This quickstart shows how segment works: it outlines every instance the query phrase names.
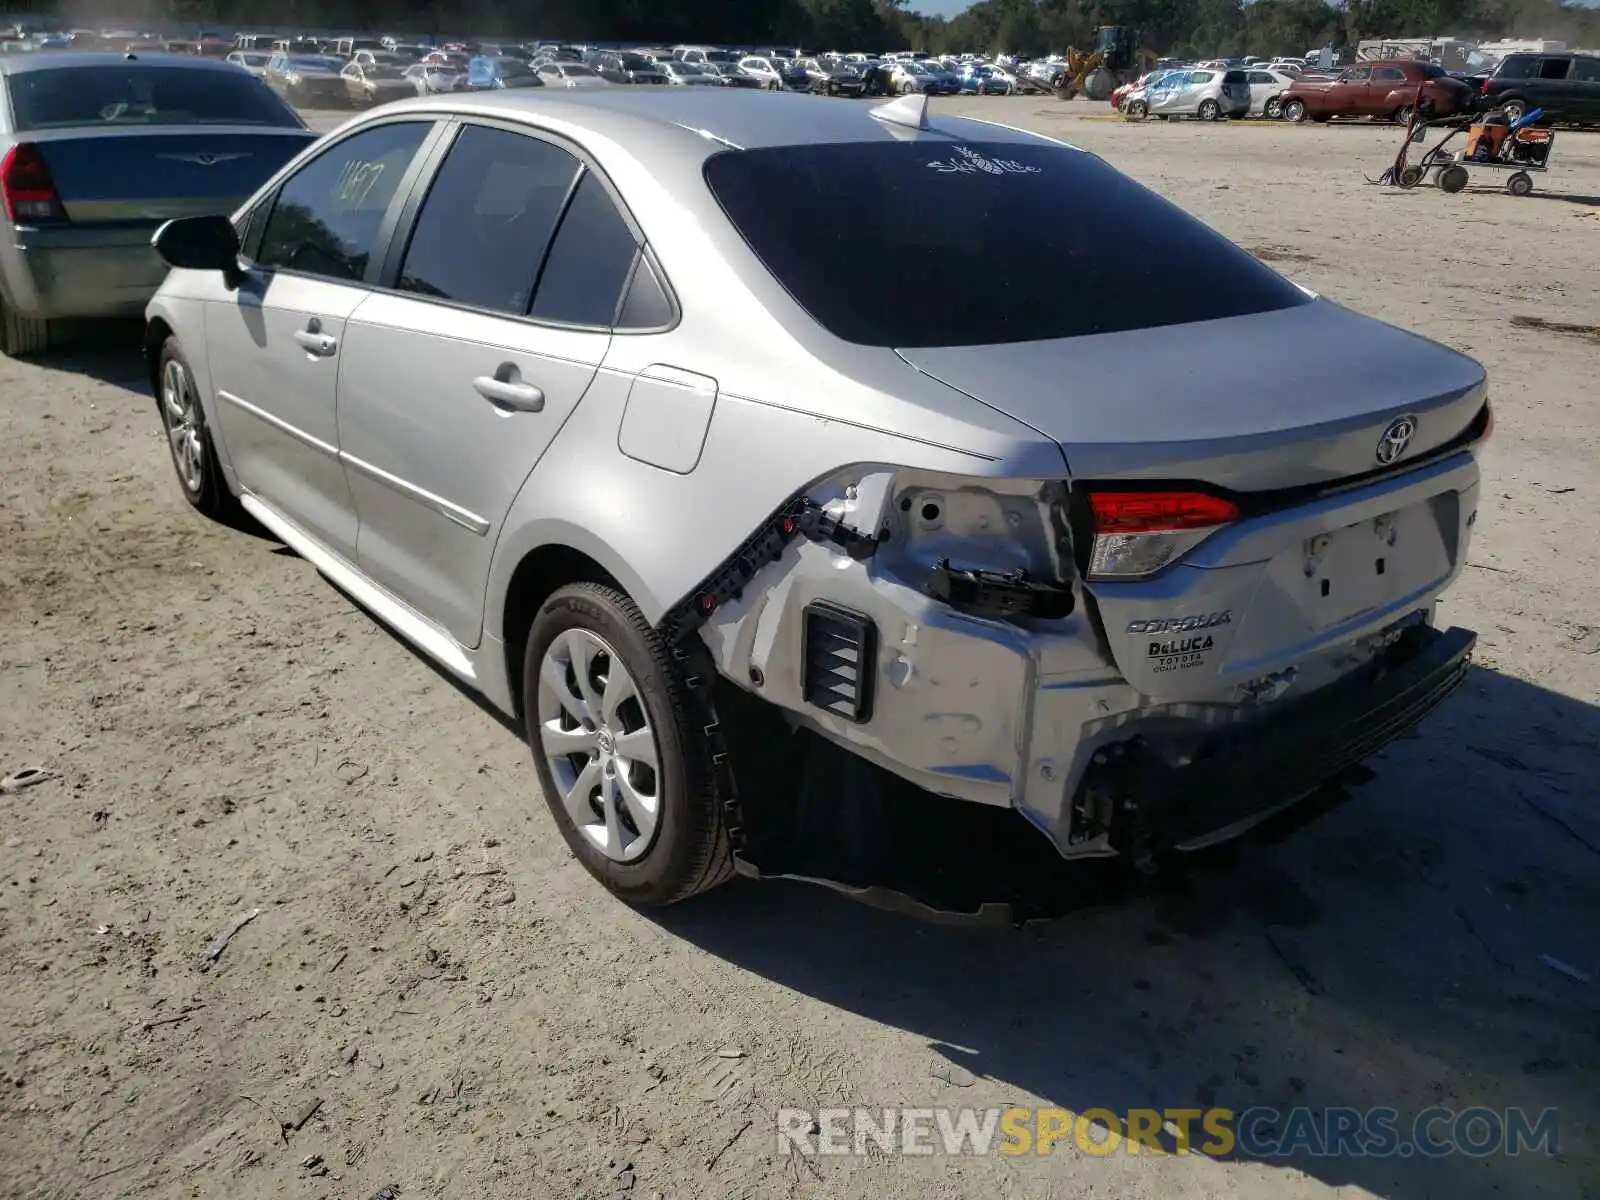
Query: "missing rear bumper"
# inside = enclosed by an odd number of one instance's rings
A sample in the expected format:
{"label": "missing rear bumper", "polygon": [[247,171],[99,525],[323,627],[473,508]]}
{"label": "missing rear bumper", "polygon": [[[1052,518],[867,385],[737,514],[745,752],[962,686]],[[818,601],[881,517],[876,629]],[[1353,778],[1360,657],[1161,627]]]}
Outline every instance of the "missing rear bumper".
{"label": "missing rear bumper", "polygon": [[1251,722],[1215,730],[1175,731],[1136,735],[1098,750],[1074,797],[1068,843],[1077,846],[1105,837],[1113,851],[1139,859],[1172,849],[1192,849],[1234,836],[1342,776],[1421,721],[1463,681],[1477,635],[1457,627],[1444,632],[1419,624],[1406,631],[1370,668]]}

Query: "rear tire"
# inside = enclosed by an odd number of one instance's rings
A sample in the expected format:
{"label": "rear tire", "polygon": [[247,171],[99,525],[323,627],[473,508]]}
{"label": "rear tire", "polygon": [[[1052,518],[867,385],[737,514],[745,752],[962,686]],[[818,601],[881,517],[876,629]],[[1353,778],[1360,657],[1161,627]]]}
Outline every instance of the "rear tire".
{"label": "rear tire", "polygon": [[1292,123],[1304,123],[1308,118],[1309,114],[1304,102],[1297,99],[1292,99],[1281,104],[1281,113],[1283,118]]}
{"label": "rear tire", "polygon": [[[670,905],[722,884],[733,875],[733,859],[705,727],[708,721],[668,646],[625,593],[601,584],[579,583],[560,588],[539,608],[528,637],[522,680],[526,734],[546,802],[570,849],[589,873],[626,904],[644,907]],[[617,702],[610,687],[625,685],[626,697]],[[644,768],[646,752],[654,755],[654,771]],[[588,714],[581,725],[572,708]],[[653,813],[643,806],[653,798]]]}
{"label": "rear tire", "polygon": [[14,358],[24,358],[43,353],[49,349],[50,339],[50,327],[48,321],[25,316],[18,313],[0,296],[0,354]]}
{"label": "rear tire", "polygon": [[1403,126],[1410,124],[1413,111],[1410,106],[1403,106],[1394,113],[1392,118],[1394,122]]}
{"label": "rear tire", "polygon": [[1527,109],[1525,103],[1519,100],[1509,100],[1497,106],[1503,110],[1510,122],[1514,124],[1526,114]]}
{"label": "rear tire", "polygon": [[1197,110],[1197,116],[1204,121],[1213,122],[1221,119],[1221,108],[1215,100],[1208,99],[1201,102]]}
{"label": "rear tire", "polygon": [[156,385],[158,409],[179,483],[189,504],[207,518],[227,524],[237,524],[243,515],[238,500],[228,489],[191,370],[178,340],[174,335],[164,342],[159,360]]}
{"label": "rear tire", "polygon": [[1453,194],[1461,192],[1467,185],[1469,178],[1469,173],[1466,168],[1458,164],[1450,164],[1439,171],[1437,178],[1437,183],[1441,190]]}
{"label": "rear tire", "polygon": [[1263,118],[1271,120],[1283,119],[1283,105],[1281,99],[1277,97],[1273,97],[1266,102],[1263,108]]}

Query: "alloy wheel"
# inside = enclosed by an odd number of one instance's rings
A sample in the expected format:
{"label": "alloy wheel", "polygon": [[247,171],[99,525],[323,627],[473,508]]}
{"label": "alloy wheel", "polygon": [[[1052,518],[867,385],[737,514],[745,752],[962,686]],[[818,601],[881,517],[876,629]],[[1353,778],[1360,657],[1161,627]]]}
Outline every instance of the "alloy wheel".
{"label": "alloy wheel", "polygon": [[181,481],[192,496],[201,491],[204,475],[204,446],[195,392],[184,364],[176,359],[168,359],[163,370],[162,387],[163,413],[173,460]]}
{"label": "alloy wheel", "polygon": [[639,860],[652,846],[661,810],[658,746],[637,684],[614,649],[595,633],[575,626],[559,634],[547,649],[541,662],[537,704],[540,743],[564,808],[577,830],[610,860],[627,863]]}

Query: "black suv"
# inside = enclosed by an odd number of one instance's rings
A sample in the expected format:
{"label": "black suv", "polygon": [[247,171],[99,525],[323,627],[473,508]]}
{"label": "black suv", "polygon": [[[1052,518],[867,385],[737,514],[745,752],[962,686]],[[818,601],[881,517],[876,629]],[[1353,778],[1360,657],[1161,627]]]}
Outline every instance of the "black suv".
{"label": "black suv", "polygon": [[1542,108],[1545,114],[1540,123],[1600,124],[1600,55],[1567,52],[1538,54],[1517,52],[1507,55],[1481,85],[1479,103],[1482,108],[1503,108],[1516,119],[1527,112]]}

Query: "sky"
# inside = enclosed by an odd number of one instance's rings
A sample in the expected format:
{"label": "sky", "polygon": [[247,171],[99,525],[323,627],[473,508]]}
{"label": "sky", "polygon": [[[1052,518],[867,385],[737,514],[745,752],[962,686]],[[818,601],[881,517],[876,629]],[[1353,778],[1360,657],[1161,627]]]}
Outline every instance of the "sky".
{"label": "sky", "polygon": [[910,0],[906,8],[932,16],[953,17],[971,6],[974,0]]}

